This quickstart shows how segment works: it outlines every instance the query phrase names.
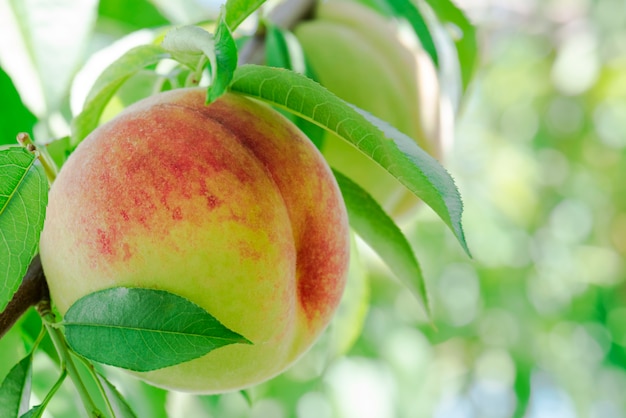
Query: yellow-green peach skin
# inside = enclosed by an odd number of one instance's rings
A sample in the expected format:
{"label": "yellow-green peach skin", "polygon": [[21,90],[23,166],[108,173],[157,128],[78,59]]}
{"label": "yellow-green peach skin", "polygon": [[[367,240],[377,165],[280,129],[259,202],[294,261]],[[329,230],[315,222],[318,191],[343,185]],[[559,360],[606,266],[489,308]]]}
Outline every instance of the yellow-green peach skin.
{"label": "yellow-green peach skin", "polygon": [[[437,157],[441,154],[439,149],[441,144],[439,86],[436,69],[426,52],[420,47],[411,47],[404,44],[400,37],[397,23],[382,16],[365,5],[350,1],[333,0],[319,3],[314,19],[302,21],[293,30],[301,45],[310,65],[319,82],[339,97],[384,120],[415,140],[424,150]],[[389,214],[398,219],[411,217],[418,206],[419,199],[385,170],[345,141],[327,132],[322,149],[323,154],[329,163],[350,177],[373,196]]]}
{"label": "yellow-green peach skin", "polygon": [[253,345],[233,344],[186,363],[137,375],[153,385],[177,390],[204,393],[216,393],[248,387],[281,373],[310,347],[329,322],[342,296],[349,258],[349,230],[344,203],[333,176],[321,154],[299,130],[271,108],[247,98],[230,93],[206,107],[204,89],[181,89],[155,95],[133,105],[89,135],[69,158],[52,187],[39,250],[53,300],[61,313],[65,313],[72,303],[91,292],[115,286],[129,286],[168,290],[196,302],[230,329],[250,340]]}

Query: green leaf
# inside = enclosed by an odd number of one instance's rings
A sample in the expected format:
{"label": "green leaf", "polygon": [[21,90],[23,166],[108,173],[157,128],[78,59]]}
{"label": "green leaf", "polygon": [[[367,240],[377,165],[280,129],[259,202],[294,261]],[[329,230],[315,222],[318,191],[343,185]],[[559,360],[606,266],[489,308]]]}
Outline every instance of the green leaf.
{"label": "green leaf", "polygon": [[212,34],[197,26],[189,25],[171,29],[165,36],[162,43],[162,47],[170,54],[172,58],[194,71],[200,71],[206,66],[207,62],[215,59],[214,38]]}
{"label": "green leaf", "polygon": [[466,90],[473,76],[477,63],[477,41],[476,30],[461,10],[450,0],[426,0],[442,23],[452,25],[461,33],[457,36],[453,38],[461,68],[461,77],[464,90]]}
{"label": "green leaf", "polygon": [[21,415],[28,411],[31,391],[32,365],[32,354],[30,354],[13,367],[0,386],[0,416],[5,417],[16,417]]}
{"label": "green leaf", "polygon": [[115,22],[123,23],[124,29],[133,30],[138,30],[150,27],[164,26],[169,24],[168,20],[163,17],[156,7],[147,0],[135,0],[131,1],[123,0],[99,0],[98,5],[98,13],[99,17],[109,19]]}
{"label": "green leaf", "polygon": [[453,231],[465,251],[469,254],[461,223],[462,209],[461,198],[452,178],[442,166],[431,156],[423,150],[410,138],[388,124],[357,108],[340,99],[320,85],[304,76],[287,70],[255,65],[244,65],[237,69],[231,90],[288,110],[336,134],[353,145],[380,165],[432,208]]}
{"label": "green leaf", "polygon": [[[266,40],[265,51],[266,65],[273,67],[288,69],[303,74],[312,79],[316,79],[307,61],[303,50],[298,40],[294,34],[268,22],[266,25]],[[322,148],[325,133],[324,129],[290,112],[281,109],[277,109],[297,126],[315,145],[318,149]]]}
{"label": "green leaf", "polygon": [[422,305],[427,315],[430,316],[430,308],[424,279],[418,262],[408,241],[400,229],[375,200],[367,192],[354,182],[339,172],[334,170],[335,177],[342,193],[348,213],[350,224],[356,233],[376,252],[398,278],[416,297]]}
{"label": "green leaf", "polygon": [[261,6],[266,0],[228,0],[225,5],[225,21],[231,31],[234,31],[244,20]]}
{"label": "green leaf", "polygon": [[268,22],[265,26],[266,27],[265,44],[265,64],[272,67],[292,69],[288,48],[283,32],[279,27]]}
{"label": "green leaf", "polygon": [[37,405],[30,410],[26,413],[20,416],[20,418],[37,418],[42,416],[45,409],[44,405]]}
{"label": "green leaf", "polygon": [[215,66],[211,67],[212,81],[208,89],[207,104],[212,102],[227,91],[237,66],[237,46],[233,38],[230,29],[222,16],[219,21],[215,35]]}
{"label": "green leaf", "polygon": [[21,183],[25,178],[29,170],[36,160],[36,156],[32,153],[20,146],[14,146],[12,147],[4,147],[0,149],[0,167],[2,170],[0,173],[2,180],[0,183],[0,215],[3,213],[14,194],[18,189]]}
{"label": "green leaf", "polygon": [[437,50],[432,36],[424,18],[415,3],[410,0],[387,0],[397,17],[405,18],[409,22],[419,39],[424,49],[430,56],[436,66],[438,65],[439,61]]}
{"label": "green leaf", "polygon": [[53,397],[61,386],[67,375],[67,370],[63,369],[60,376],[55,383],[46,396],[42,403],[34,407],[20,417],[21,418],[38,418],[42,417],[45,410],[48,404]]}
{"label": "green leaf", "polygon": [[174,365],[200,357],[220,347],[236,343],[251,344],[248,340],[227,328],[202,308],[187,299],[165,291],[149,289],[116,287],[92,293],[76,301],[66,313],[63,324],[68,343],[75,352],[91,360],[135,371],[150,371]]}
{"label": "green leaf", "polygon": [[254,404],[253,396],[250,389],[244,389],[239,391],[239,392],[244,399],[248,407],[253,408]]}
{"label": "green leaf", "polygon": [[237,46],[228,27],[225,22],[223,17],[220,17],[215,35],[212,34],[197,26],[185,26],[169,31],[165,37],[162,44],[165,49],[171,53],[172,57],[187,66],[193,71],[196,84],[199,80],[201,73],[208,62],[211,73],[211,82],[207,91],[207,103],[214,101],[226,91],[232,79],[237,63]]}
{"label": "green leaf", "polygon": [[0,312],[3,311],[17,289],[32,259],[36,253],[47,206],[48,181],[41,166],[35,164],[35,156],[22,147],[0,148]]}
{"label": "green leaf", "polygon": [[266,24],[266,65],[281,68],[285,68],[303,74],[307,73],[306,61],[304,52],[297,38],[290,32],[270,23]]}
{"label": "green leaf", "polygon": [[0,109],[2,113],[2,117],[0,117],[0,145],[7,144],[16,144],[16,137],[19,132],[26,132],[32,136],[34,126],[37,119],[23,103],[18,92],[14,86],[12,81],[6,72],[0,67],[0,92],[3,92],[0,96]]}
{"label": "green leaf", "polygon": [[70,146],[75,147],[93,130],[97,127],[103,111],[110,100],[123,83],[139,71],[150,65],[155,64],[161,60],[171,56],[159,45],[143,45],[130,50],[108,67],[104,71],[98,78],[88,95],[82,112],[72,120],[72,132],[70,140]]}
{"label": "green leaf", "polygon": [[110,403],[116,418],[136,418],[137,416],[124,398],[113,384],[103,375],[96,371],[96,375],[102,384],[107,397]]}

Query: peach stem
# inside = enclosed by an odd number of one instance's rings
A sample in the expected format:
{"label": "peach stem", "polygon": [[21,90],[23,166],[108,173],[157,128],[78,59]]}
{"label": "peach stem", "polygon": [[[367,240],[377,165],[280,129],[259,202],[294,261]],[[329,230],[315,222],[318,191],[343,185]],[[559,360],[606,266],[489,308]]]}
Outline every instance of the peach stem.
{"label": "peach stem", "polygon": [[28,133],[21,132],[17,136],[17,141],[30,152],[37,156],[42,166],[50,184],[52,184],[56,178],[57,172],[56,165],[52,161],[47,154],[41,151],[35,144]]}

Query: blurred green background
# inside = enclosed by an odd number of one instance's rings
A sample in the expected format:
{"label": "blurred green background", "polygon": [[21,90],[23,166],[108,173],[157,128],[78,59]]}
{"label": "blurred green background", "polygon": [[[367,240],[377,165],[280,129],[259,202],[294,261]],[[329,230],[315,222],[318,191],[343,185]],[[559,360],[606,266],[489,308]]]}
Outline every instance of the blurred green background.
{"label": "blurred green background", "polygon": [[[405,229],[421,262],[433,304],[433,327],[426,321],[413,297],[364,249],[361,254],[367,260],[371,302],[362,333],[347,356],[326,362],[323,342],[285,374],[250,391],[251,407],[239,392],[216,397],[176,394],[154,389],[112,371],[110,376],[142,417],[177,417],[422,418],[505,418],[626,417],[626,294],[624,262],[626,245],[626,3],[622,0],[465,0],[459,2],[478,29],[481,58],[476,75],[462,107],[453,144],[448,144],[444,164],[455,178],[465,203],[464,226],[473,258],[468,260],[445,225],[426,207]],[[124,47],[146,41],[139,29],[211,17],[216,11],[215,1],[154,2],[113,0],[48,2],[0,0],[0,33],[10,31],[9,12],[22,17],[17,20],[32,29],[24,40],[0,35],[0,64],[13,80],[23,100],[40,122],[33,128],[38,139],[66,136],[72,107],[81,101],[81,84],[89,86],[89,71],[83,70],[74,81],[72,101],[68,93],[75,73],[91,57],[106,45],[123,38]],[[38,320],[32,312],[0,342],[0,378],[26,351],[22,334]],[[19,130],[31,130],[33,116],[26,112],[12,117],[14,94],[0,76],[1,143],[6,141],[5,131],[15,130],[8,121],[24,120]],[[70,382],[52,402],[47,416],[72,417],[81,413]],[[34,387],[40,401],[57,375],[53,363],[43,354],[36,357]],[[55,38],[45,35],[56,29],[65,31]],[[44,27],[54,15],[53,27]]]}

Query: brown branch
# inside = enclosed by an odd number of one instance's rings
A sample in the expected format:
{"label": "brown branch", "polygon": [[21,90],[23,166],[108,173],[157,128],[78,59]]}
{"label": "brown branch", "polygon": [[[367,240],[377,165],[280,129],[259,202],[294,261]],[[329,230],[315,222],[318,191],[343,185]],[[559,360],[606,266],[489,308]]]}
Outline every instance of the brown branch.
{"label": "brown branch", "polygon": [[30,307],[36,305],[42,301],[49,300],[49,291],[42,268],[39,255],[36,255],[32,261],[22,282],[12,299],[8,304],[4,311],[0,313],[0,339]]}
{"label": "brown branch", "polygon": [[[48,287],[39,256],[38,254],[32,261],[20,286],[4,311],[0,313],[0,339],[30,307],[38,304],[43,301],[49,302],[50,298]],[[291,29],[300,21],[310,17],[315,5],[315,0],[287,0],[274,8],[267,16],[267,20],[282,28]],[[265,49],[264,32],[262,27],[255,36],[246,43],[239,53],[239,64],[252,63],[260,64],[264,62]]]}

